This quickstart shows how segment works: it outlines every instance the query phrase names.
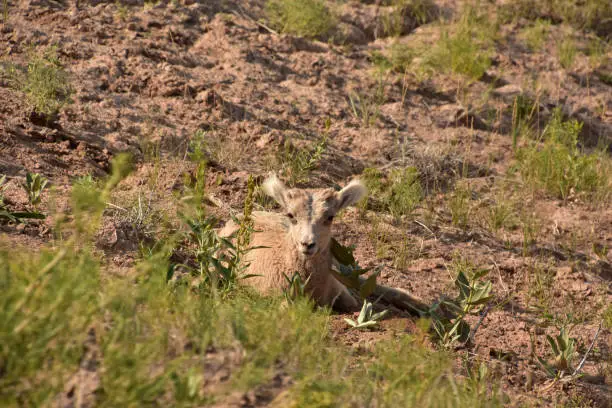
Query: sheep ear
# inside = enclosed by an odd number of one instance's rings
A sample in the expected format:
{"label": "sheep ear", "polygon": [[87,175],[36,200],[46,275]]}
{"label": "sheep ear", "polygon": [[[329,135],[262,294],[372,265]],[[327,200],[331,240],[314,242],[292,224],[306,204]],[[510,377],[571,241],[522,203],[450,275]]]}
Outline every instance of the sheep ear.
{"label": "sheep ear", "polygon": [[284,207],[286,207],[286,195],[287,189],[284,183],[274,174],[267,178],[264,182],[262,186],[263,190],[266,194],[272,198],[279,204]]}
{"label": "sheep ear", "polygon": [[340,211],[342,209],[355,204],[365,197],[367,193],[367,189],[363,183],[359,180],[353,180],[346,186],[340,191],[336,193],[337,205],[336,211]]}

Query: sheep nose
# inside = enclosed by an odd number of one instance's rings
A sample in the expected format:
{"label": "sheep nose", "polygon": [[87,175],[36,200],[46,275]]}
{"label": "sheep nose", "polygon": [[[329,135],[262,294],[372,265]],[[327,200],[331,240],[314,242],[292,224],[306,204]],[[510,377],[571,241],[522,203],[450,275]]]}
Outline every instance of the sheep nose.
{"label": "sheep nose", "polygon": [[314,248],[315,247],[315,243],[313,242],[302,242],[301,244],[305,249],[310,250]]}

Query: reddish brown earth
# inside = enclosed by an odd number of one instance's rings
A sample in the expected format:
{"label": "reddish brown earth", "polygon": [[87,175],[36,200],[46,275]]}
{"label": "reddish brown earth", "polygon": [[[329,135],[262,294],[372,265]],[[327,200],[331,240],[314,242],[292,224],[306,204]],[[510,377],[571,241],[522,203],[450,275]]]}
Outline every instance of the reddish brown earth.
{"label": "reddish brown earth", "polygon": [[[39,172],[51,180],[58,209],[66,208],[70,181],[81,175],[103,176],[109,169],[109,161],[117,152],[131,152],[137,160],[137,171],[122,184],[113,202],[124,209],[141,198],[154,217],[173,220],[172,200],[166,200],[195,166],[185,158],[189,142],[197,130],[204,130],[211,143],[219,146],[208,173],[210,194],[225,204],[210,211],[226,218],[231,208],[239,211],[245,196],[247,174],[264,175],[270,166],[270,158],[286,139],[308,146],[327,132],[330,144],[306,186],[317,187],[344,182],[367,167],[388,167],[414,164],[441,187],[431,192],[413,217],[400,224],[383,215],[348,210],[337,223],[337,239],[356,246],[355,256],[362,266],[384,265],[379,283],[402,288],[427,301],[455,293],[448,267],[456,251],[490,273],[496,305],[484,319],[470,348],[458,353],[489,363],[514,405],[550,406],[568,401],[581,406],[611,406],[610,329],[602,330],[582,370],[587,377],[569,382],[552,382],[531,358],[530,333],[535,336],[535,354],[549,355],[545,334],[556,335],[557,329],[533,308],[534,264],[552,279],[545,295],[550,298],[550,312],[562,317],[570,312],[577,323],[571,334],[578,338],[580,359],[592,341],[604,311],[612,302],[612,205],[576,199],[564,202],[539,195],[512,193],[515,207],[534,213],[540,226],[537,243],[523,251],[521,230],[510,228],[491,233],[476,210],[469,228],[453,227],[447,204],[448,195],[466,163],[466,179],[484,207],[500,188],[513,159],[511,138],[508,134],[513,97],[519,92],[532,93],[528,81],[536,73],[545,91],[541,100],[543,118],[557,105],[569,116],[584,121],[583,143],[588,146],[597,140],[612,141],[612,88],[598,79],[582,54],[570,72],[559,67],[552,42],[543,52],[531,53],[518,41],[518,25],[502,26],[504,39],[485,78],[467,87],[468,101],[490,92],[485,106],[474,105],[466,110],[453,80],[439,75],[424,81],[390,75],[380,116],[372,127],[365,127],[351,114],[346,95],[352,90],[370,91],[377,85],[368,53],[384,48],[392,40],[369,38],[373,5],[345,4],[345,21],[352,21],[366,40],[337,45],[270,33],[238,11],[233,1],[178,2],[144,6],[135,1],[123,19],[114,2],[94,1],[65,3],[48,0],[10,2],[10,19],[0,32],[1,61],[24,64],[28,44],[42,48],[55,44],[76,92],[55,123],[37,121],[22,95],[0,77],[0,173],[8,176],[7,201],[14,209],[27,208],[27,199],[19,186],[27,171]],[[118,210],[110,206],[98,242],[113,271],[125,274],[137,256],[138,240],[155,237],[155,222],[138,227]],[[415,318],[397,310],[376,332],[349,331],[340,314],[333,317],[332,332],[337,341],[364,350],[381,338],[416,332]],[[35,249],[52,238],[52,221],[0,226],[6,239]],[[406,246],[406,264],[396,267],[392,250],[380,251],[373,236],[374,218],[384,242]],[[256,0],[239,3],[256,19],[262,15],[262,3]],[[501,112],[496,120],[482,122],[485,109]],[[413,30],[407,37],[428,36],[429,25]],[[452,15],[459,6],[449,1],[442,9]],[[151,148],[159,146],[160,160],[152,159]],[[477,118],[474,130],[465,125],[469,118]],[[50,211],[53,205],[46,199],[42,211]]]}

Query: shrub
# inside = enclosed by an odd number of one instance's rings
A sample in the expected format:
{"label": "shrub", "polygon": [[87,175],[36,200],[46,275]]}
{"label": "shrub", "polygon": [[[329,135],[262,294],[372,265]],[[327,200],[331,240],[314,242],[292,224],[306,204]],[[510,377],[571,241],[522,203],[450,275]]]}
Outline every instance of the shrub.
{"label": "shrub", "polygon": [[266,13],[272,27],[283,33],[312,38],[320,38],[328,34],[335,24],[335,19],[323,0],[268,0],[266,3]]}
{"label": "shrub", "polygon": [[43,53],[30,52],[30,60],[25,71],[15,66],[10,66],[9,71],[10,82],[13,87],[20,90],[25,93],[28,103],[39,113],[50,117],[56,114],[68,101],[73,88],[70,85],[68,75],[60,63],[55,47],[51,47]]}
{"label": "shrub", "polygon": [[543,133],[543,145],[539,146],[536,142],[531,142],[529,146],[519,149],[517,155],[521,176],[525,183],[533,188],[543,190],[556,197],[566,200],[572,191],[578,193],[597,194],[604,199],[608,197],[611,189],[610,178],[612,167],[610,159],[602,152],[584,154],[578,146],[578,136],[583,125],[575,120],[563,121],[561,112],[558,108]]}
{"label": "shrub", "polygon": [[526,43],[530,49],[536,51],[541,49],[548,38],[550,26],[551,25],[550,21],[541,19],[537,19],[534,25],[529,27],[525,29],[523,33],[523,37]]}

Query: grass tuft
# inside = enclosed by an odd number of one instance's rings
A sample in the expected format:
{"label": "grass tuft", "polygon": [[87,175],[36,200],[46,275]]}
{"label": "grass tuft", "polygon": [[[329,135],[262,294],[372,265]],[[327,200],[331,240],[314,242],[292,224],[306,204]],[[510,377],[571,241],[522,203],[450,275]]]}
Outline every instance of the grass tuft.
{"label": "grass tuft", "polygon": [[424,67],[442,72],[464,75],[476,81],[482,77],[491,64],[492,51],[498,27],[488,22],[487,17],[481,14],[473,7],[467,7],[458,21],[442,32],[440,39],[431,50],[425,52],[422,63]]}
{"label": "grass tuft", "polygon": [[391,170],[386,176],[378,169],[369,168],[365,170],[362,177],[370,193],[370,197],[364,205],[370,205],[375,209],[388,212],[395,217],[399,217],[409,215],[415,210],[422,200],[423,196],[423,190],[419,178],[419,171],[414,167],[408,167],[404,168]]}
{"label": "grass tuft", "polygon": [[524,182],[534,189],[545,191],[553,196],[566,200],[573,193],[583,193],[588,195],[595,196],[604,201],[609,199],[612,188],[610,176],[612,172],[612,162],[603,150],[588,154],[582,152],[578,145],[578,139],[582,124],[574,120],[563,121],[561,112],[558,108],[542,134],[543,145],[539,146],[537,142],[532,142],[526,147],[519,149],[517,153],[519,171]]}
{"label": "grass tuft", "polygon": [[573,65],[578,51],[577,50],[575,42],[570,36],[566,36],[558,45],[557,49],[558,53],[559,62],[562,67],[567,70],[571,69]]}
{"label": "grass tuft", "polygon": [[527,45],[530,49],[534,51],[538,51],[542,49],[548,38],[551,24],[550,21],[542,19],[537,19],[533,26],[527,27],[523,32],[523,37]]}
{"label": "grass tuft", "polygon": [[321,38],[330,32],[336,23],[334,16],[326,5],[324,1],[318,0],[268,0],[266,3],[266,13],[272,27],[283,33],[310,38]]}

